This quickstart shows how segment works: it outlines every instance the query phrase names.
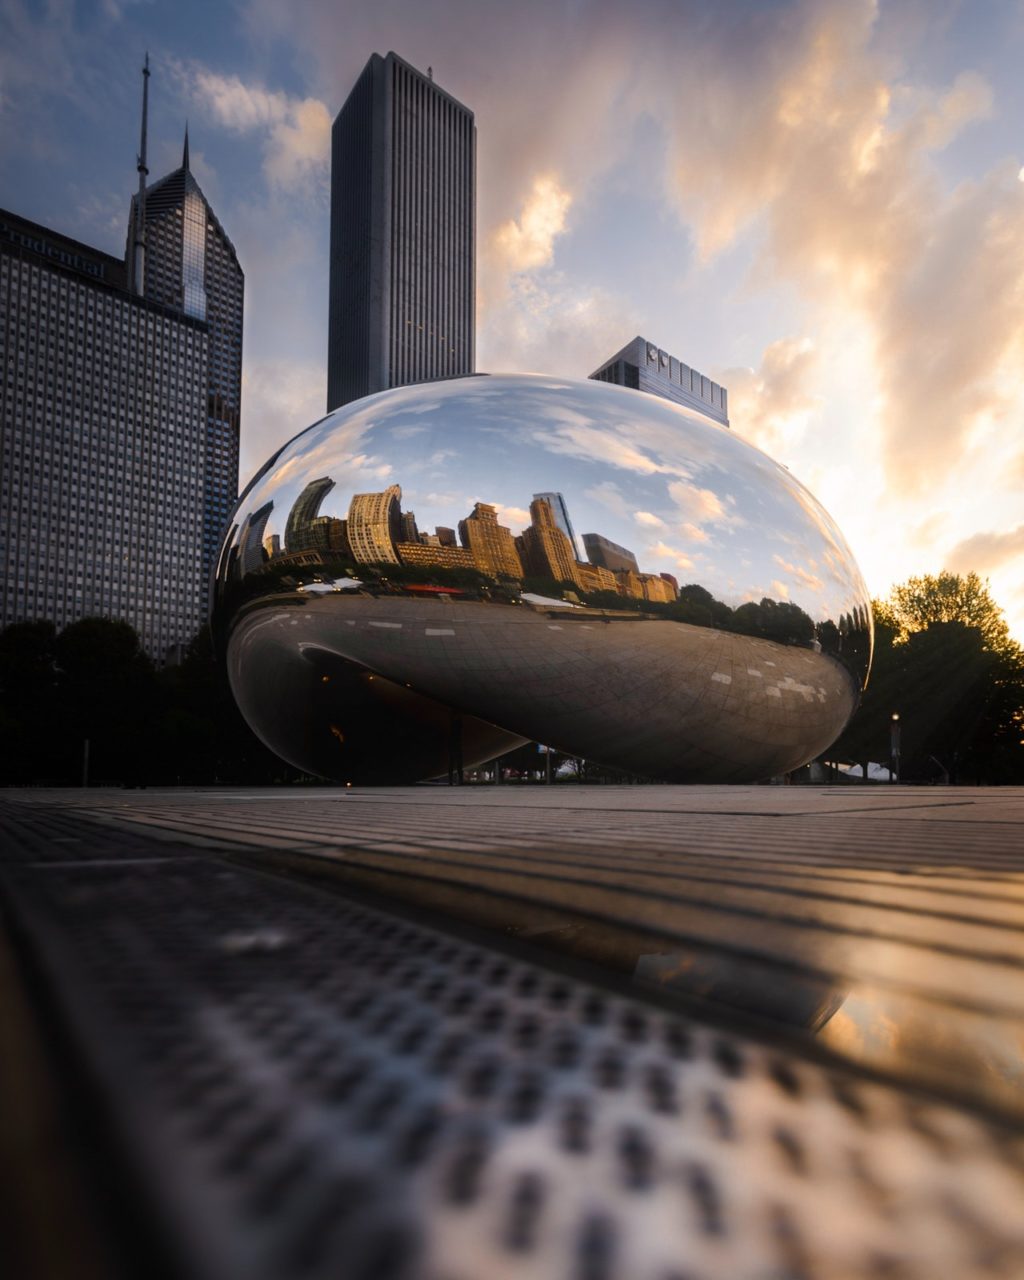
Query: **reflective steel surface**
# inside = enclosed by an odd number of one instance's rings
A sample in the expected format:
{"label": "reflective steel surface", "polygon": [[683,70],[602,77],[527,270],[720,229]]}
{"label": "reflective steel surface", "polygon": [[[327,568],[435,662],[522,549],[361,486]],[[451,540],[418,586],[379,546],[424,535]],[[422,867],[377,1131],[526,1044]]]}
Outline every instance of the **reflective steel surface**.
{"label": "reflective steel surface", "polygon": [[528,739],[635,773],[677,781],[751,781],[795,768],[828,748],[855,709],[870,664],[871,624],[868,592],[840,531],[812,496],[789,473],[726,429],[667,401],[599,382],[519,375],[474,377],[392,390],[345,406],[296,437],[263,467],[241,498],[219,560],[213,616],[239,706],[257,734],[281,756],[304,769],[345,781],[413,780],[480,763]]}

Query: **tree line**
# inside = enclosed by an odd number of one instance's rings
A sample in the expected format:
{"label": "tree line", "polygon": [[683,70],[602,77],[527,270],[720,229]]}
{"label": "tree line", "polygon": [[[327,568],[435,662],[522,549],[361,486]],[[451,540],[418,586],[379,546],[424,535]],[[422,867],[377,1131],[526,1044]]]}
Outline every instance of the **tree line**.
{"label": "tree line", "polygon": [[1024,648],[1011,637],[1004,615],[980,575],[943,573],[913,577],[895,587],[886,599],[873,602],[875,645],[871,677],[861,705],[837,743],[826,754],[830,760],[889,763],[894,722],[899,725],[900,777],[902,781],[962,783],[1024,783]]}
{"label": "tree line", "polygon": [[[181,664],[156,670],[128,623],[88,617],[59,631],[48,621],[16,623],[0,632],[0,782],[5,784],[78,785],[81,781],[87,741],[89,779],[96,784],[265,784],[295,781],[300,775],[261,745],[238,711],[206,628],[195,637]],[[871,679],[859,709],[826,758],[860,764],[889,761],[893,715],[899,715],[902,780],[1024,784],[1024,649],[1011,637],[1002,612],[978,574],[913,577],[874,604],[875,650]],[[682,588],[679,601],[656,612],[696,624],[730,629],[729,620],[703,588]],[[761,601],[763,630],[781,642],[801,642],[807,627],[800,612]]]}

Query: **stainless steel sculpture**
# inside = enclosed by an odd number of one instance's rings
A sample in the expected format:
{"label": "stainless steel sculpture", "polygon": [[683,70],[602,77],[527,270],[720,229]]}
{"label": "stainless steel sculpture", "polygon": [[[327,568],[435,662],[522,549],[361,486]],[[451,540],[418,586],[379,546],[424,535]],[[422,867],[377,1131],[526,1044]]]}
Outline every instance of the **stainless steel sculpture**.
{"label": "stainless steel sculpture", "polygon": [[676,781],[751,781],[794,769],[827,749],[849,720],[867,678],[872,644],[869,596],[842,534],[813,497],[789,473],[725,428],[661,399],[599,382],[539,376],[477,376],[392,390],[349,404],[309,427],[272,457],[242,494],[218,562],[214,617],[237,703],[253,729],[279,756],[308,771],[348,782],[410,781],[481,763],[529,739],[636,774]]}

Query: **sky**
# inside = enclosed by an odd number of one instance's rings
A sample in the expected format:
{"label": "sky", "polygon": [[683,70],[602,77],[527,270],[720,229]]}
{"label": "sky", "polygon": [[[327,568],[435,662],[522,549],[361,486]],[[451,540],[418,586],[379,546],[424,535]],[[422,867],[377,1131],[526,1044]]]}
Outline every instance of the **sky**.
{"label": "sky", "polygon": [[394,50],[475,111],[477,128],[477,368],[585,377],[638,333],[729,388],[732,430],[772,455],[813,491],[841,528],[875,597],[912,574],[975,570],[988,580],[1018,639],[1024,634],[1024,0],[720,0],[714,4],[681,0],[359,0],[95,0],[0,0],[0,206],[115,254],[122,254],[138,144],[142,56],[151,55],[149,161],[152,181],[178,166],[187,120],[192,169],[237,250],[246,278],[241,487],[273,450],[325,411],[330,124],[370,54]]}

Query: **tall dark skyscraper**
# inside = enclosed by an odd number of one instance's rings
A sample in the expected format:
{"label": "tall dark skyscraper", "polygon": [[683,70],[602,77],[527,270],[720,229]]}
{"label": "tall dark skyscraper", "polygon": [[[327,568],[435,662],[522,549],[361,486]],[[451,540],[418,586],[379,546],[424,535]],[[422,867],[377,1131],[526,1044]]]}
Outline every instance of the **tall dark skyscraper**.
{"label": "tall dark skyscraper", "polygon": [[332,147],[328,411],[359,397],[395,386],[472,373],[475,367],[475,128],[472,112],[392,52],[371,57],[333,124]]}
{"label": "tall dark skyscraper", "polygon": [[[238,419],[241,367],[242,275],[234,251],[189,170],[187,143],[182,168],[146,188],[145,110],[139,159],[140,195],[133,199],[125,260],[114,257],[0,209],[0,411],[3,455],[0,494],[0,625],[47,618],[61,627],[87,615],[123,619],[135,626],[149,655],[162,662],[186,645],[206,618],[209,572],[237,491]],[[259,537],[254,529],[246,551],[254,561]]]}

